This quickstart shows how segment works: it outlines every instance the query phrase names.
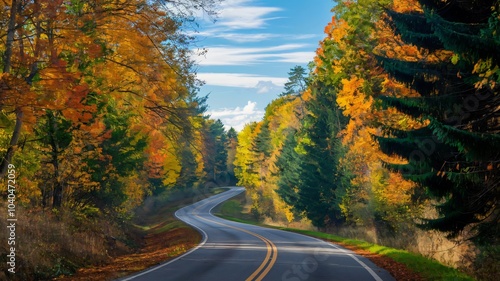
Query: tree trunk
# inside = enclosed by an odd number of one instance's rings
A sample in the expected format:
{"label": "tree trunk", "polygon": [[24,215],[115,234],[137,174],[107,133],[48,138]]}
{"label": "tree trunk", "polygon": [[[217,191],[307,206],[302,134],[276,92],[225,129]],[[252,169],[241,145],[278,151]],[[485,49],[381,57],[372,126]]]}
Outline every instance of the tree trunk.
{"label": "tree trunk", "polygon": [[58,209],[62,206],[62,197],[63,189],[62,184],[58,181],[60,180],[56,179],[54,188],[53,193],[53,199],[52,206],[53,208]]}
{"label": "tree trunk", "polygon": [[[3,68],[3,73],[9,73],[11,69],[11,63],[13,51],[13,46],[14,38],[16,27],[16,19],[20,3],[17,2],[17,0],[12,0],[6,40],[5,50],[3,59],[4,63]],[[12,136],[7,151],[1,160],[0,165],[0,178],[4,177],[6,173],[8,165],[11,161],[19,139],[21,132],[23,113],[21,109],[17,107],[16,112],[16,122]]]}
{"label": "tree trunk", "polygon": [[58,158],[59,156],[59,146],[57,138],[57,129],[58,131],[56,119],[53,112],[49,111],[47,113],[49,125],[49,136],[51,149],[52,159],[52,164],[54,168],[53,181],[54,179],[54,185],[52,197],[53,201],[52,202],[52,208],[60,208],[62,205],[62,199],[63,187],[60,181],[60,177],[59,162]]}
{"label": "tree trunk", "polygon": [[9,145],[9,146],[5,155],[1,160],[0,167],[0,178],[3,178],[5,175],[7,170],[8,164],[10,164],[19,140],[21,132],[21,126],[22,128],[24,114],[20,108],[19,107],[17,111],[16,109],[16,122]]}
{"label": "tree trunk", "polygon": [[13,45],[16,26],[16,18],[18,10],[18,5],[17,0],[12,0],[11,5],[10,16],[8,26],[6,42],[4,56],[4,61],[3,72],[6,73],[10,72],[11,66],[11,61],[13,50]]}

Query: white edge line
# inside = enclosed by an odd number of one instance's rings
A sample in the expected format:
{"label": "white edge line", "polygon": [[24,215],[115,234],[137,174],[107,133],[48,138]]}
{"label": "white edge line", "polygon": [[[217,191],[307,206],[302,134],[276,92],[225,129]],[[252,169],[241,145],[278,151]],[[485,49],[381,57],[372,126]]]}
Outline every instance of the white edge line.
{"label": "white edge line", "polygon": [[[157,270],[170,264],[188,255],[197,250],[201,247],[207,242],[208,238],[208,234],[203,230],[197,226],[189,222],[183,220],[179,217],[177,213],[181,210],[185,208],[185,207],[180,209],[175,212],[175,217],[184,222],[195,228],[202,234],[203,238],[202,242],[195,247],[189,251],[169,261],[154,267],[150,268],[147,270],[136,274],[124,279],[118,279],[116,280],[123,281],[127,281],[132,280],[136,278]],[[211,212],[215,207],[226,200],[235,196],[241,192],[238,193],[220,202],[214,206],[209,210],[209,214],[213,216]],[[202,201],[204,200],[197,202],[198,203]],[[231,191],[231,188],[230,190],[227,191]]]}
{"label": "white edge line", "polygon": [[[344,249],[332,243],[313,237],[298,233],[286,231],[285,232],[289,233],[293,233],[299,235],[312,239],[313,239],[319,242],[324,243],[341,251],[353,259],[359,264],[377,281],[383,281],[383,279],[378,275],[367,265],[362,261],[355,256]],[[212,214],[212,210],[217,206],[223,202],[237,195],[243,191],[242,189],[241,192],[231,196],[215,205],[209,210],[209,213],[212,217],[220,219],[220,218],[215,216]],[[272,230],[279,231],[283,231],[285,230],[272,229],[271,227]],[[269,229],[271,228],[267,228],[265,229]]]}
{"label": "white edge line", "polygon": [[319,242],[324,243],[330,246],[343,252],[347,255],[353,259],[364,268],[369,272],[376,281],[383,281],[383,279],[378,275],[367,265],[362,261],[360,260],[354,255],[348,252],[348,251],[341,247],[331,242],[328,242],[315,237],[310,236],[299,233],[283,230],[278,229],[274,229],[274,230],[279,231],[283,231],[288,233],[292,233],[306,237],[313,239]]}

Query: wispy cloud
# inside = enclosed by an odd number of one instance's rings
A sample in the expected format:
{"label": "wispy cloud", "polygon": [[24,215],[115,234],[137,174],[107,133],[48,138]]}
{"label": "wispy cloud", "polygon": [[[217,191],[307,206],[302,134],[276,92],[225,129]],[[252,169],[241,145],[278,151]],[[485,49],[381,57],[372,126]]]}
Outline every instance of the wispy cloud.
{"label": "wispy cloud", "polygon": [[246,105],[242,109],[241,107],[237,107],[233,109],[228,109],[214,110],[207,113],[214,119],[220,119],[225,125],[226,129],[233,127],[237,131],[241,131],[245,125],[245,124],[256,121],[260,121],[264,115],[264,111],[256,109],[257,104],[256,102],[248,101]]}
{"label": "wispy cloud", "polygon": [[279,62],[302,63],[308,63],[314,56],[314,52],[307,52],[299,51],[303,48],[311,46],[305,44],[284,44],[276,46],[259,48],[244,47],[242,48],[237,47],[223,46],[210,47],[207,53],[203,54],[203,56],[198,55],[197,61],[199,65],[221,66],[257,64],[267,62]]}
{"label": "wispy cloud", "polygon": [[265,7],[252,5],[252,1],[248,0],[228,0],[230,1],[225,1],[221,8],[222,8],[217,20],[217,25],[225,27],[229,30],[250,29],[254,29],[261,28],[266,25],[266,22],[277,17],[268,17],[269,14],[283,10],[278,7]]}
{"label": "wispy cloud", "polygon": [[268,33],[243,33],[231,32],[220,29],[210,29],[212,30],[202,31],[195,34],[191,34],[191,35],[216,38],[224,39],[230,41],[239,43],[243,43],[258,42],[275,38],[279,38],[285,36],[283,35]]}
{"label": "wispy cloud", "polygon": [[[197,77],[205,82],[206,85],[219,86],[233,87],[250,88],[255,88],[260,89],[263,82],[270,83],[277,87],[281,87],[287,82],[288,78],[278,77],[274,77],[258,75],[251,74],[237,73],[198,73]],[[270,86],[268,83],[266,86]]]}
{"label": "wispy cloud", "polygon": [[[276,38],[286,40],[290,39],[301,40],[317,37],[317,34],[293,34],[295,35],[260,32],[257,30],[262,30],[269,26],[269,21],[283,18],[284,17],[270,16],[271,14],[284,11],[282,8],[274,7],[256,6],[251,0],[225,0],[220,7],[220,11],[214,24],[210,24],[211,27],[201,31],[189,33],[189,35],[199,37],[219,38],[238,43],[258,42]],[[208,21],[200,12],[199,19]]]}

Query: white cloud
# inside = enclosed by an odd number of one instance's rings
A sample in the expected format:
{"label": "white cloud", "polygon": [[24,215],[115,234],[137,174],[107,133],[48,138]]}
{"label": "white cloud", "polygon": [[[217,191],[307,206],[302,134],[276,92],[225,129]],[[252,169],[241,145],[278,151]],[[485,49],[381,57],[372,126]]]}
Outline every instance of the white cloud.
{"label": "white cloud", "polygon": [[[199,37],[204,37],[219,38],[238,43],[259,42],[274,38],[290,39],[297,40],[309,39],[319,36],[316,34],[284,34],[260,33],[254,31],[264,29],[268,26],[268,22],[272,20],[283,18],[283,17],[270,16],[270,14],[283,11],[281,7],[257,6],[250,0],[225,0],[220,6],[220,10],[215,20],[215,23],[212,22],[213,18],[207,17],[200,11],[196,14],[199,20],[207,22],[210,27],[203,31],[193,32],[188,32],[188,35]],[[251,30],[253,33],[246,33]],[[243,32],[234,32],[236,31],[245,31]]]}
{"label": "white cloud", "polygon": [[256,109],[257,104],[256,102],[248,101],[246,105],[242,109],[241,107],[237,107],[233,109],[226,109],[214,110],[207,113],[214,119],[220,119],[228,130],[232,126],[236,131],[241,131],[246,124],[252,122],[256,121],[260,121],[264,115],[264,111]]}
{"label": "white cloud", "polygon": [[218,26],[222,26],[229,30],[248,29],[252,29],[261,28],[266,25],[266,21],[274,19],[266,16],[269,14],[283,10],[277,7],[265,7],[252,5],[252,1],[246,0],[238,0],[236,1],[225,1],[221,8],[216,24]]}
{"label": "white cloud", "polygon": [[281,35],[269,33],[238,33],[222,31],[214,30],[206,31],[195,34],[197,36],[202,36],[225,39],[234,42],[241,43],[258,42],[270,39],[275,38],[281,37]]}
{"label": "white cloud", "polygon": [[259,75],[239,73],[198,73],[197,77],[205,82],[206,85],[219,86],[233,87],[252,88],[257,88],[261,87],[261,82],[264,81],[267,83],[271,83],[277,87],[282,87],[288,80],[288,78],[278,77],[272,77]]}
{"label": "white cloud", "polygon": [[218,24],[226,27],[230,30],[251,29],[262,28],[266,23],[268,21],[277,18],[264,18],[267,14],[281,10],[280,8],[270,7],[261,7],[249,6],[245,7],[239,6],[241,7],[230,7],[222,10]]}
{"label": "white cloud", "polygon": [[271,81],[259,81],[255,87],[255,88],[259,89],[257,91],[258,94],[263,94],[271,92],[281,92],[283,89],[283,87],[281,87],[275,84]]}
{"label": "white cloud", "polygon": [[320,39],[317,34],[297,34],[289,35],[291,34],[269,33],[259,33],[251,32],[253,33],[243,32],[233,32],[225,28],[213,28],[203,31],[193,32],[189,32],[186,34],[190,36],[203,37],[207,37],[223,39],[234,42],[239,43],[243,43],[260,42],[271,39],[294,40],[306,40],[310,41],[311,38],[316,38]]}
{"label": "white cloud", "polygon": [[207,52],[203,54],[203,58],[199,52],[198,55],[198,64],[200,65],[223,66],[250,64],[255,64],[267,62],[280,62],[303,63],[307,63],[312,60],[315,54],[314,52],[306,52],[298,51],[298,49],[311,46],[305,44],[283,44],[281,45],[267,47],[243,48],[223,46],[210,47]]}
{"label": "white cloud", "polygon": [[285,53],[278,57],[276,61],[278,62],[299,63],[308,63],[313,60],[314,56],[315,56],[315,52],[291,52],[289,53]]}

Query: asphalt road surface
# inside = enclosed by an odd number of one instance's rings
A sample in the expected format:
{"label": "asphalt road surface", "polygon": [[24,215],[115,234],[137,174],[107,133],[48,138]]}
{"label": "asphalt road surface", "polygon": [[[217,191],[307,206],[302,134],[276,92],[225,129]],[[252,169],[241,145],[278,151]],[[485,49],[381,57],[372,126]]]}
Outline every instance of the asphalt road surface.
{"label": "asphalt road surface", "polygon": [[185,254],[175,259],[131,276],[119,279],[123,281],[146,281],[169,280],[192,281],[200,280],[209,281],[235,281],[239,280],[252,281],[264,280],[268,281],[333,280],[350,280],[354,281],[371,280],[396,280],[384,269],[379,268],[367,259],[341,247],[310,237],[293,233],[234,222],[216,217],[210,213],[214,207],[226,200],[244,191],[244,188],[237,187],[178,210],[175,215],[180,219],[196,228],[202,233],[203,237],[201,244]]}

